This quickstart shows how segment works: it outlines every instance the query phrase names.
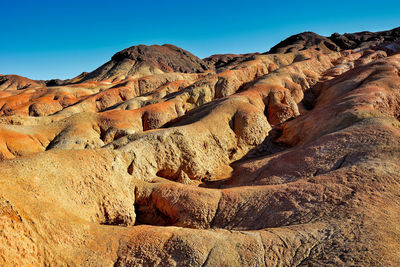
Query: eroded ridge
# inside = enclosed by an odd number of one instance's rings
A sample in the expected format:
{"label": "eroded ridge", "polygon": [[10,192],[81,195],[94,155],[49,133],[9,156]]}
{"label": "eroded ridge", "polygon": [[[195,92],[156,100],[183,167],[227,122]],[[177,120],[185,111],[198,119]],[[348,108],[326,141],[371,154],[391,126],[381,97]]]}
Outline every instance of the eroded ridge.
{"label": "eroded ridge", "polygon": [[400,54],[396,53],[398,30],[394,30],[361,38],[359,33],[325,38],[307,33],[284,40],[268,54],[216,55],[202,60],[175,46],[132,47],[118,53],[108,62],[92,73],[85,73],[71,80],[33,81],[21,76],[0,76],[0,156],[0,264],[18,265],[151,266],[320,266],[399,265],[400,232],[397,226],[400,207],[398,174],[400,170]]}

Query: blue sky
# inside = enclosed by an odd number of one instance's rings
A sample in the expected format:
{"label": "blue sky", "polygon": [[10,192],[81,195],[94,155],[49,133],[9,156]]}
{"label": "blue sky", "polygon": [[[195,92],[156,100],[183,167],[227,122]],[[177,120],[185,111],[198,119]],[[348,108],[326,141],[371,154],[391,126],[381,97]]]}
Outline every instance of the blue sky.
{"label": "blue sky", "polygon": [[105,1],[99,0],[79,1],[73,0],[65,1],[61,0],[45,1],[40,0],[9,1],[4,0],[1,4],[0,27],[0,74],[17,74],[34,79],[71,78],[85,71],[91,71],[107,61],[118,51],[133,45],[142,44],[158,44],[171,43],[181,47],[202,58],[217,53],[232,53],[265,52],[273,45],[293,34],[305,31],[313,31],[323,35],[329,35],[334,32],[340,33],[367,30],[374,31],[390,29],[400,26],[400,1],[320,1],[229,1],[211,1],[207,0],[197,1],[127,1],[123,0]]}

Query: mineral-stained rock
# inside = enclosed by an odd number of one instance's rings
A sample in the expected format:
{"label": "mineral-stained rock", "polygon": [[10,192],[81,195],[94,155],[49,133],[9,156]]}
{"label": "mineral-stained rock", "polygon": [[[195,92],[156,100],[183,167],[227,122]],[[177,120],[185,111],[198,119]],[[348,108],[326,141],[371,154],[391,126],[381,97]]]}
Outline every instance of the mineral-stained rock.
{"label": "mineral-stained rock", "polygon": [[25,88],[42,86],[45,84],[44,83],[40,81],[36,81],[29,79],[28,78],[16,75],[0,75],[0,91],[20,90]]}
{"label": "mineral-stained rock", "polygon": [[398,49],[398,28],[390,31],[374,33],[366,32],[325,37],[312,33],[304,33],[291,37],[279,44],[267,54],[217,55],[201,60],[186,51],[171,45],[131,47],[118,53],[107,63],[95,71],[69,80],[44,82],[11,75],[0,76],[0,265],[21,266],[358,266],[400,266],[400,230],[397,225],[400,218],[400,90],[400,55]]}
{"label": "mineral-stained rock", "polygon": [[170,72],[191,73],[199,73],[211,69],[209,65],[189,52],[173,45],[166,44],[161,46],[158,45],[148,46],[143,45],[135,46],[125,49],[115,54],[110,61],[106,63],[94,71],[86,75],[85,80],[92,80],[96,81],[108,79],[111,80],[120,79],[124,79],[128,77],[138,78],[153,74],[158,74]]}
{"label": "mineral-stained rock", "polygon": [[317,48],[318,50],[329,51],[329,50],[336,51],[340,50],[338,46],[328,38],[317,34],[312,32],[305,32],[289,37],[270,49],[269,53],[285,53],[299,51],[304,50],[310,48]]}

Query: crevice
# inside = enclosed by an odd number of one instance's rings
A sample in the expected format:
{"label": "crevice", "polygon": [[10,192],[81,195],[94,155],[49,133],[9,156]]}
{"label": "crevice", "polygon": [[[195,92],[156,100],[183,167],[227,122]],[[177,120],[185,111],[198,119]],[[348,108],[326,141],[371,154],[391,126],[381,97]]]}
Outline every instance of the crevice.
{"label": "crevice", "polygon": [[262,256],[264,263],[265,266],[269,266],[270,262],[268,262],[266,255],[267,248],[264,242],[260,232],[257,233],[260,240],[260,242],[263,248],[263,256]]}
{"label": "crevice", "polygon": [[340,169],[345,162],[347,158],[348,155],[345,155],[339,163],[340,164],[336,167],[334,167],[334,170]]}
{"label": "crevice", "polygon": [[141,121],[142,130],[143,132],[147,130],[147,128],[146,130],[147,126],[145,120],[146,114],[143,114],[140,119]]}
{"label": "crevice", "polygon": [[307,111],[309,111],[313,109],[315,105],[315,100],[317,99],[317,95],[313,93],[311,88],[304,92],[304,96],[302,100],[299,104],[301,103]]}
{"label": "crevice", "polygon": [[[310,258],[313,254],[314,250],[318,247],[318,243],[314,245],[308,250],[307,256],[306,254],[305,257],[297,264],[295,265],[298,266],[306,266],[304,265],[306,261],[310,259]],[[297,247],[295,254],[294,259],[296,255],[297,255],[299,247],[298,249]]]}
{"label": "crevice", "polygon": [[143,225],[164,226],[168,226],[173,225],[176,221],[170,217],[158,208],[157,208],[155,204],[150,200],[148,204],[143,204],[135,203],[135,208],[136,218],[135,225]]}
{"label": "crevice", "polygon": [[229,120],[228,125],[229,123],[229,126],[234,133],[235,133],[235,115],[237,114],[234,114]]}
{"label": "crevice", "polygon": [[15,156],[15,153],[13,152],[12,151],[8,145],[6,141],[4,144],[5,144],[6,148],[9,152],[10,153]]}
{"label": "crevice", "polygon": [[100,132],[99,134],[99,138],[104,142],[106,141],[107,134],[108,132],[108,128],[106,131],[101,125],[99,128]]}
{"label": "crevice", "polygon": [[215,247],[216,246],[212,247],[208,253],[207,257],[206,258],[206,259],[202,265],[202,267],[208,266],[207,265],[210,259],[210,257],[215,248]]}
{"label": "crevice", "polygon": [[218,202],[218,203],[216,211],[213,218],[210,223],[210,228],[214,228],[215,221],[218,214],[220,210],[221,206],[222,198],[223,198],[223,194],[222,191]]}
{"label": "crevice", "polygon": [[[134,203],[136,218],[135,225],[142,225],[165,226],[169,226],[173,225],[177,222],[179,218],[178,214],[173,214],[173,210],[171,214],[161,209],[166,207],[172,209],[174,207],[165,199],[156,197],[153,192],[149,195],[145,196],[141,196],[138,192],[137,186],[135,189],[135,205]],[[164,203],[160,204],[157,204],[160,200]],[[159,208],[161,204],[163,208]]]}
{"label": "crevice", "polygon": [[32,140],[37,142],[41,144],[40,145],[44,148],[46,148],[46,145],[45,145],[37,138],[30,135],[27,136]]}
{"label": "crevice", "polygon": [[47,151],[51,149],[56,145],[59,140],[59,139],[65,131],[66,130],[63,130],[59,132],[48,144],[45,148],[45,151]]}
{"label": "crevice", "polygon": [[129,224],[126,217],[125,219],[124,216],[120,214],[115,215],[117,216],[112,216],[108,211],[107,207],[103,204],[102,207],[104,217],[104,221],[100,222],[101,225],[105,225],[124,226],[128,226]]}
{"label": "crevice", "polygon": [[289,145],[275,141],[283,134],[281,127],[280,126],[282,125],[278,125],[273,128],[273,129],[269,131],[268,135],[261,144],[260,144],[252,149],[244,156],[239,160],[236,162],[239,162],[250,159],[274,154],[281,152],[292,147]]}

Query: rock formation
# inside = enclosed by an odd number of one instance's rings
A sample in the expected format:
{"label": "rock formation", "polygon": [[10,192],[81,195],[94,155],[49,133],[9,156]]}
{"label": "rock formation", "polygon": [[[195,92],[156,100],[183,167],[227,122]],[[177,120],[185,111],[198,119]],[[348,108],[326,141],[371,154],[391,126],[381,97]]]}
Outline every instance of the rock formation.
{"label": "rock formation", "polygon": [[[393,52],[397,50],[396,47],[391,48],[395,42],[400,40],[400,27],[391,30],[378,32],[369,32],[367,31],[355,33],[347,33],[343,34],[335,33],[329,37],[325,37],[312,32],[305,32],[291,36],[270,49],[269,53],[285,53],[303,50],[305,49],[312,48],[329,52],[329,50],[336,51],[352,49],[353,50],[365,50],[373,48],[381,49],[386,46],[389,46],[386,48]],[[382,47],[375,47],[380,46]]]}
{"label": "rock formation", "polygon": [[94,71],[69,80],[35,81],[11,74],[0,77],[0,264],[20,266],[67,265],[78,266],[396,266],[400,264],[400,230],[397,225],[400,218],[400,89],[399,29],[375,33],[366,32],[325,37],[309,32],[290,37],[264,54],[214,55],[202,60],[173,45],[131,47],[115,54],[110,61]]}
{"label": "rock formation", "polygon": [[173,45],[165,44],[161,46],[157,45],[148,46],[144,45],[134,46],[123,50],[115,54],[111,60],[92,72],[87,74],[84,80],[98,81],[105,80],[110,80],[112,81],[125,79],[129,77],[138,78],[150,75],[172,72],[187,73],[198,73],[203,72],[209,69],[208,64],[187,51]]}

